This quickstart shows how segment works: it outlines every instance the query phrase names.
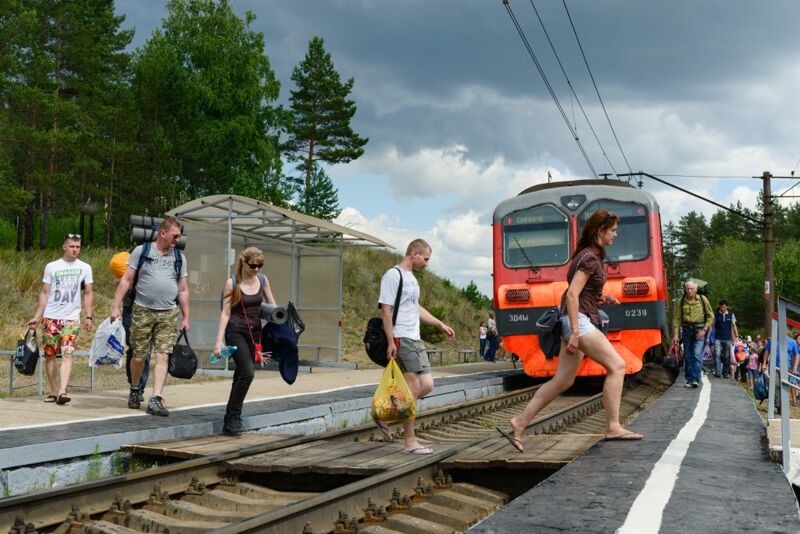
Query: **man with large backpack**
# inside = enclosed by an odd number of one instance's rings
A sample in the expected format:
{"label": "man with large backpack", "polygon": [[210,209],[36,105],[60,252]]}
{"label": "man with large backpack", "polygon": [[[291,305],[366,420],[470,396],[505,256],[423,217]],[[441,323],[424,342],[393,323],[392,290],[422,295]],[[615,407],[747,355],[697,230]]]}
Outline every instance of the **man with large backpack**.
{"label": "man with large backpack", "polygon": [[180,225],[174,217],[166,217],[160,224],[156,240],[151,244],[147,243],[134,248],[115,294],[111,314],[112,321],[121,318],[120,310],[123,300],[136,279],[129,343],[132,347],[133,357],[131,364],[131,386],[128,402],[129,409],[140,408],[139,383],[144,367],[145,355],[152,345],[152,353],[156,360],[153,393],[148,402],[147,414],[167,417],[169,413],[165,407],[162,396],[167,377],[168,357],[177,338],[176,324],[179,310],[182,316],[181,330],[189,331],[189,299],[185,256],[175,248],[181,236]]}
{"label": "man with large backpack", "polygon": [[702,295],[698,295],[696,282],[688,281],[684,285],[684,294],[676,303],[673,316],[674,342],[680,341],[683,347],[686,387],[698,388],[700,382],[702,365],[702,354],[704,345],[709,343],[711,327],[714,320],[714,313],[706,297]]}

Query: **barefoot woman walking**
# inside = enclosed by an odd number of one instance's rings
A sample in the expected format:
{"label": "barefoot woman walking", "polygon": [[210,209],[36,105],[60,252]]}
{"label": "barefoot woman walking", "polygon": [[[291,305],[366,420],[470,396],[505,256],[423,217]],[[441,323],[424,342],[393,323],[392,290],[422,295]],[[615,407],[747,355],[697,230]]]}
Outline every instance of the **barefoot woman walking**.
{"label": "barefoot woman walking", "polygon": [[562,340],[556,374],[538,390],[522,413],[511,419],[513,437],[501,431],[518,451],[523,452],[522,441],[527,426],[545,406],[573,384],[579,366],[585,354],[607,370],[603,391],[603,401],[607,420],[606,439],[621,440],[641,440],[643,435],[626,430],[619,422],[619,411],[626,363],[599,329],[598,304],[616,305],[620,302],[612,295],[603,295],[602,291],[606,278],[602,264],[605,248],[613,243],[617,235],[618,216],[608,210],[599,209],[586,221],[571,261],[567,276],[569,287],[562,298],[561,309]]}

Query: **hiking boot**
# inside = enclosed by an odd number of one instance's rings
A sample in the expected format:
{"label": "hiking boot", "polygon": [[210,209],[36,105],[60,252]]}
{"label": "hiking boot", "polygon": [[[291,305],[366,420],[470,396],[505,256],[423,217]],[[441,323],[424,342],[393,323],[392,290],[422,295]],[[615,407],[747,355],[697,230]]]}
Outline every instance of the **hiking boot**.
{"label": "hiking boot", "polygon": [[128,403],[128,407],[131,409],[140,409],[140,399],[139,392],[138,388],[136,389],[130,389]]}
{"label": "hiking boot", "polygon": [[163,416],[165,417],[169,415],[169,411],[165,408],[162,396],[151,396],[149,400],[147,410],[146,412],[151,415],[159,416]]}

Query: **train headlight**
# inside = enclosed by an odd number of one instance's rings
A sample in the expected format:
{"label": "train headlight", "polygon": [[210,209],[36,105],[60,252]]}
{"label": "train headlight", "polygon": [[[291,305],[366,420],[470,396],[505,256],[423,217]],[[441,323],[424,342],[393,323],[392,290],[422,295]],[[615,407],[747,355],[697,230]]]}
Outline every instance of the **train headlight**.
{"label": "train headlight", "polygon": [[623,285],[623,297],[638,297],[645,296],[649,294],[650,290],[648,282],[644,281],[639,281],[635,282],[625,282]]}
{"label": "train headlight", "polygon": [[515,289],[510,289],[505,292],[505,300],[510,303],[522,303],[530,301],[530,291],[525,288],[517,288]]}
{"label": "train headlight", "polygon": [[563,196],[560,200],[562,204],[570,210],[574,211],[583,204],[586,200],[586,195],[571,195],[569,196]]}

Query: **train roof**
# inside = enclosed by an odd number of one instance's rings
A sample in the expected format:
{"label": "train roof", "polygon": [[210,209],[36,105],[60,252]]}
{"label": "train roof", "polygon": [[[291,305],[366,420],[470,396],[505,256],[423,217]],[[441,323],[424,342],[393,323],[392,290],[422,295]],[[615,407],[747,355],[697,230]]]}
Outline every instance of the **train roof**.
{"label": "train roof", "polygon": [[[496,207],[493,217],[495,221],[501,220],[509,214],[535,205],[551,203],[556,205],[565,210],[571,211],[561,203],[561,197],[580,194],[586,195],[588,201],[604,198],[624,202],[635,202],[645,205],[650,212],[659,212],[659,207],[653,195],[622,181],[616,180],[576,180],[539,184],[526,189],[517,196],[503,201]],[[578,207],[579,211],[586,205],[585,201]]]}

